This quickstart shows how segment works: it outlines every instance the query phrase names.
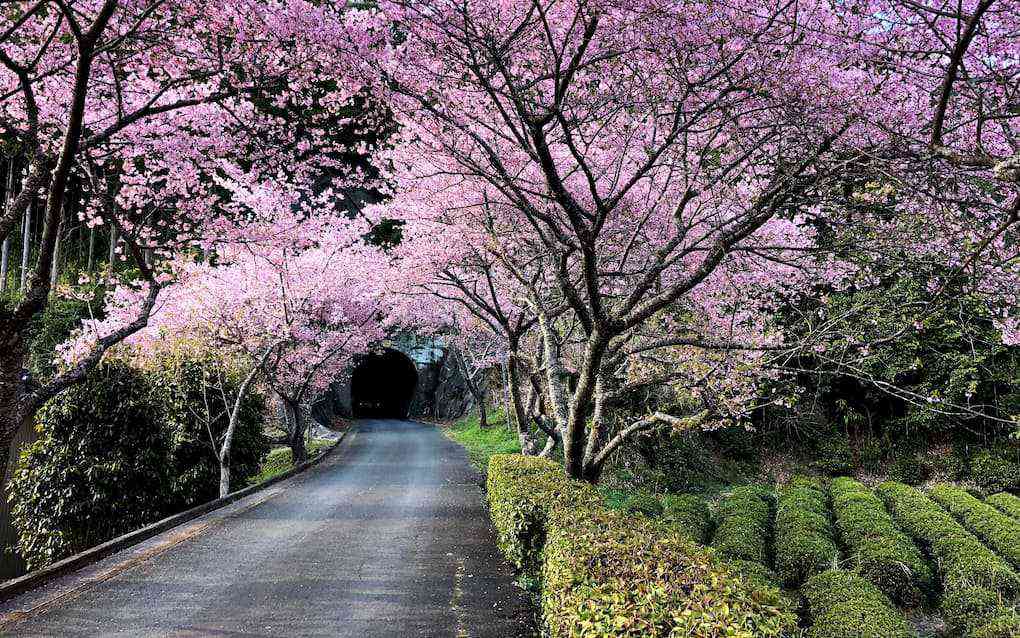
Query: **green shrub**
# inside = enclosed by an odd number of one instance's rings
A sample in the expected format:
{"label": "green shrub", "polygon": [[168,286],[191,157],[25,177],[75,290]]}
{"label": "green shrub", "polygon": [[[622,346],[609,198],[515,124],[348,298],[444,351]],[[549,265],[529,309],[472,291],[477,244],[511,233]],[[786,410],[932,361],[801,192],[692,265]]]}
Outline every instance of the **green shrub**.
{"label": "green shrub", "polygon": [[[90,373],[86,380],[49,402],[37,416],[42,437],[25,451],[11,481],[12,515],[19,532],[19,550],[34,569],[217,496],[219,487],[219,469],[205,422],[195,416],[208,405],[215,415],[223,411],[215,406],[220,388],[203,387],[203,364],[195,362],[155,366],[153,370],[141,371],[119,361],[109,361]],[[267,446],[262,431],[263,399],[254,393],[244,401],[231,459],[231,469],[242,478],[256,468]],[[226,429],[226,417],[219,417],[211,425],[214,436]],[[224,381],[229,396],[231,379]]]}
{"label": "green shrub", "polygon": [[1020,498],[1010,493],[1003,492],[988,497],[986,501],[1014,519],[1020,521]]}
{"label": "green shrub", "polygon": [[837,476],[851,474],[855,472],[854,452],[845,436],[837,433],[829,436],[817,442],[816,451],[810,464],[811,470],[830,476]]}
{"label": "green shrub", "polygon": [[846,477],[833,480],[830,490],[837,529],[858,572],[894,600],[906,606],[919,606],[923,601],[925,592],[933,590],[934,576],[930,567],[912,540],[899,530],[880,499],[861,483]]}
{"label": "green shrub", "polygon": [[1020,566],[1020,523],[1000,512],[991,505],[985,503],[960,488],[946,484],[938,484],[931,489],[932,497],[961,521],[966,528],[989,544],[998,553],[1015,566]]}
{"label": "green shrub", "polygon": [[711,514],[707,504],[703,499],[693,495],[668,495],[663,498],[663,518],[668,521],[679,530],[687,534],[691,539],[700,544],[707,543],[711,531],[712,523]]}
{"label": "green shrub", "polygon": [[[215,450],[209,436],[209,428],[218,442],[227,428],[233,399],[242,381],[240,373],[225,369],[214,360],[205,361],[186,358],[166,359],[161,361],[157,370],[153,372],[169,391],[171,399],[163,408],[163,417],[173,442],[170,471],[173,477],[172,492],[178,509],[185,509],[219,497],[219,472]],[[259,471],[262,460],[270,450],[269,442],[264,433],[265,397],[250,388],[242,400],[231,448],[230,462],[233,481],[232,490],[242,487],[246,478]]]}
{"label": "green shrub", "polygon": [[769,501],[769,493],[761,487],[753,486],[742,486],[734,489],[722,499],[716,512],[717,525],[712,544],[723,557],[736,560],[748,560],[767,565],[771,507]]}
{"label": "green shrub", "polygon": [[866,579],[853,573],[839,570],[829,570],[814,576],[805,583],[802,592],[807,601],[811,625],[808,636],[812,638],[911,638],[915,635],[909,629],[905,619],[893,606],[887,597]]}
{"label": "green shrub", "polygon": [[158,419],[167,400],[165,389],[140,372],[121,363],[107,363],[90,373],[85,382],[71,388],[49,403],[37,414],[42,436],[24,451],[9,483],[13,522],[19,533],[18,550],[33,570],[155,521],[173,512],[167,498],[172,484],[168,461],[172,447],[168,431]]}
{"label": "green shrub", "polygon": [[937,561],[942,576],[944,593],[941,605],[944,618],[950,626],[959,631],[971,630],[978,620],[987,616],[992,609],[991,600],[1010,599],[1020,590],[1020,578],[1005,561],[992,552],[926,495],[913,488],[899,483],[887,482],[876,489],[899,526],[925,547]]}
{"label": "green shrub", "polygon": [[904,451],[904,453],[895,455],[889,467],[889,476],[896,480],[913,486],[920,485],[931,477],[931,468],[913,452]]}
{"label": "green shrub", "polygon": [[797,588],[810,576],[832,567],[839,556],[828,514],[827,498],[820,484],[813,479],[796,478],[779,492],[775,523],[775,568],[784,585],[790,588]]}
{"label": "green shrub", "polygon": [[796,629],[796,614],[774,587],[757,588],[741,575],[730,571],[706,550],[668,523],[606,510],[598,505],[554,507],[548,525],[548,536],[544,555],[542,609],[550,638],[599,638],[632,637],[650,638],[676,636],[763,638],[788,635]]}
{"label": "green shrub", "polygon": [[570,480],[565,476],[563,468],[546,459],[516,455],[492,455],[489,461],[487,483],[487,496],[491,517],[497,533],[497,544],[510,563],[520,570],[533,574],[539,572],[546,531],[546,522],[553,507],[564,499],[579,507],[599,500],[599,495],[590,487]]}
{"label": "green shrub", "polygon": [[997,449],[979,451],[970,458],[970,470],[971,478],[979,485],[989,491],[1020,490],[1020,462],[1016,457],[1016,453]]}
{"label": "green shrub", "polygon": [[657,518],[663,514],[663,506],[660,502],[654,495],[644,493],[640,493],[629,496],[623,504],[621,511],[628,514],[638,514],[653,518]]}
{"label": "green shrub", "polygon": [[984,624],[969,632],[964,638],[1017,638],[1020,634],[1020,612],[1015,608],[999,610],[993,617]]}

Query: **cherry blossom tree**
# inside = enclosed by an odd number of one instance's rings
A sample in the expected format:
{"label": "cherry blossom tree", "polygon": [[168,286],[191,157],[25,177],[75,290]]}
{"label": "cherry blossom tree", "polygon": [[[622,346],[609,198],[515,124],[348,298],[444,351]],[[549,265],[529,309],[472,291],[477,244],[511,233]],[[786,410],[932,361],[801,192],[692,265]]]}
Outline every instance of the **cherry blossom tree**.
{"label": "cherry blossom tree", "polygon": [[[543,349],[544,391],[563,442],[567,473],[596,482],[609,456],[627,437],[660,423],[691,428],[691,419],[656,413],[619,427],[606,415],[613,395],[624,389],[637,355],[663,349],[693,349],[711,354],[717,379],[766,351],[786,351],[812,344],[784,344],[768,319],[783,291],[822,281],[838,286],[856,271],[829,240],[835,234],[860,246],[869,238],[911,226],[901,220],[932,220],[941,238],[925,248],[970,255],[954,259],[962,269],[988,263],[995,276],[981,276],[1004,306],[1003,332],[1010,333],[1008,283],[1016,281],[1015,243],[1008,237],[1016,217],[1015,136],[1017,2],[1003,0],[943,11],[942,3],[715,3],[522,0],[489,4],[407,0],[381,5],[400,26],[381,63],[387,74],[379,86],[402,129],[393,149],[381,157],[395,189],[386,213],[414,225],[445,225],[508,272],[537,325]],[[893,183],[892,219],[846,213],[884,178]],[[978,88],[965,88],[959,77],[965,67]],[[958,192],[934,192],[949,176]],[[706,390],[702,372],[693,370],[690,383]]]}
{"label": "cherry blossom tree", "polygon": [[[6,450],[14,433],[46,400],[83,377],[108,349],[145,325],[162,284],[160,263],[188,241],[235,221],[222,213],[222,196],[214,178],[239,161],[255,176],[299,181],[343,150],[317,129],[294,126],[277,115],[280,109],[308,107],[306,111],[333,123],[357,87],[346,83],[340,47],[358,46],[364,12],[346,10],[331,3],[290,0],[225,2],[147,0],[32,1],[5,3],[0,20],[0,138],[23,157],[28,171],[19,193],[0,216],[0,240],[6,240],[33,199],[46,195],[37,258],[23,295],[0,313],[0,435]],[[64,216],[71,180],[89,185],[84,209],[78,213],[89,225],[112,225],[139,275],[140,298],[132,319],[94,344],[94,349],[54,379],[41,382],[25,374],[27,324],[47,308],[59,226]]]}

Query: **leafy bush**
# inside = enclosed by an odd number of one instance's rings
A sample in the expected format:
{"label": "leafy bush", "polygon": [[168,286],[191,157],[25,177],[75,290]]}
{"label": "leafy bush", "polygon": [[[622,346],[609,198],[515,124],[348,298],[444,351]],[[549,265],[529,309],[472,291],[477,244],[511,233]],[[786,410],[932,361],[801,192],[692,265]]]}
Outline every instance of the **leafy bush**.
{"label": "leafy bush", "polygon": [[723,557],[730,559],[752,561],[767,565],[771,510],[769,493],[762,488],[755,486],[742,486],[734,489],[721,501],[716,512],[717,526],[712,544]]}
{"label": "leafy bush", "polygon": [[879,498],[862,484],[852,479],[844,477],[833,480],[830,490],[837,529],[857,570],[889,597],[906,606],[919,606],[923,601],[925,592],[934,588],[934,576],[931,569],[912,540],[900,531]]}
{"label": "leafy bush", "polygon": [[696,636],[707,638],[730,636],[758,637],[783,636],[796,628],[796,615],[775,587],[758,587],[714,559],[711,553],[671,525],[643,517],[630,517],[589,504],[554,508],[549,524],[544,559],[542,608],[548,634],[553,638],[582,636],[586,638]]}
{"label": "leafy bush", "polygon": [[[215,450],[209,436],[210,429],[218,442],[228,427],[232,401],[242,380],[236,371],[223,369],[218,362],[184,358],[168,359],[159,362],[159,367],[153,371],[170,392],[171,400],[163,407],[164,419],[173,443],[171,459],[173,482],[172,490],[179,510],[219,497],[219,472]],[[239,482],[259,471],[262,460],[269,451],[269,442],[262,430],[267,401],[259,392],[249,389],[242,401],[231,449],[230,465],[234,481]]]}
{"label": "leafy bush", "polygon": [[656,518],[662,515],[663,511],[663,506],[657,498],[653,495],[645,493],[638,493],[628,495],[619,502],[618,507],[611,509],[618,509],[628,514],[638,514],[652,518]]}
{"label": "leafy bush", "polygon": [[846,571],[830,570],[813,576],[805,583],[802,592],[807,601],[812,625],[808,633],[809,638],[912,638],[914,634],[910,631],[904,618],[895,608],[886,596],[867,580],[860,576]]}
{"label": "leafy bush", "polygon": [[791,588],[799,587],[808,577],[832,567],[839,556],[828,514],[827,498],[820,484],[812,479],[800,477],[794,479],[779,492],[775,523],[775,568],[784,585]]}
{"label": "leafy bush", "polygon": [[546,459],[516,455],[493,455],[489,462],[487,482],[487,496],[491,517],[497,533],[497,544],[512,565],[527,573],[537,573],[541,566],[541,555],[545,540],[547,519],[552,508],[561,500],[568,499],[577,506],[598,500],[598,494],[591,488],[578,483],[571,484],[561,467]]}
{"label": "leafy bush", "polygon": [[962,522],[965,527],[989,544],[999,555],[1004,557],[1015,566],[1020,566],[1020,523],[1000,512],[991,505],[984,503],[964,490],[947,484],[938,484],[931,489],[932,497]]}
{"label": "leafy bush", "polygon": [[811,470],[830,476],[837,476],[851,474],[855,472],[854,452],[846,438],[840,434],[833,434],[817,442],[813,459],[810,464]]}
{"label": "leafy bush", "polygon": [[497,455],[490,460],[487,485],[490,510],[502,550],[519,569],[540,566],[543,585],[542,610],[549,637],[558,638],[583,636],[587,638],[684,636],[764,638],[787,635],[796,629],[796,614],[774,586],[759,585],[730,570],[708,550],[695,544],[669,520],[656,520],[605,509],[598,494],[591,486],[566,479],[561,468],[549,461],[532,457]]}
{"label": "leafy bush", "polygon": [[687,534],[691,539],[700,544],[707,543],[711,530],[712,522],[710,510],[704,500],[694,495],[667,495],[662,499],[663,511],[663,518],[668,521],[679,530]]}
{"label": "leafy bush", "polygon": [[971,630],[994,613],[1001,599],[1012,599],[1020,589],[1020,578],[1003,559],[994,554],[928,497],[915,489],[899,483],[887,482],[878,487],[878,494],[886,504],[897,524],[924,546],[937,561],[942,576],[944,593],[941,605],[943,615],[951,627],[961,632]]}
{"label": "leafy bush", "polygon": [[999,611],[989,619],[982,625],[971,631],[967,634],[966,638],[1015,638],[1020,635],[1020,612],[1015,608]]}
{"label": "leafy bush", "polygon": [[987,497],[986,501],[1014,519],[1020,521],[1020,497],[1004,492]]}
{"label": "leafy bush", "polygon": [[[292,450],[288,447],[278,447],[269,452],[263,459],[257,473],[249,477],[247,481],[249,485],[255,485],[288,471],[294,467]],[[335,441],[326,439],[312,439],[307,446],[307,454],[310,459],[335,444]]]}
{"label": "leafy bush", "polygon": [[166,389],[142,373],[121,363],[108,363],[94,370],[84,383],[71,388],[45,406],[38,415],[41,438],[24,450],[9,485],[13,521],[19,533],[18,549],[31,569],[36,569],[164,517],[173,511],[166,495],[171,492],[172,479],[167,461],[172,447],[168,431],[159,420],[167,398]]}
{"label": "leafy bush", "polygon": [[[19,533],[19,548],[32,570],[218,496],[219,468],[204,424],[193,412],[206,406],[201,387],[203,377],[198,363],[141,371],[119,361],[110,361],[93,370],[83,384],[73,387],[43,407],[37,417],[42,437],[25,451],[11,480],[12,516]],[[255,470],[266,447],[261,421],[263,402],[255,395],[245,402],[230,465],[242,477]],[[214,435],[226,428],[223,417],[212,424]]]}
{"label": "leafy bush", "polygon": [[971,478],[979,485],[989,491],[1020,490],[1020,462],[1016,457],[1016,453],[1000,449],[985,449],[977,452],[970,458],[970,470]]}

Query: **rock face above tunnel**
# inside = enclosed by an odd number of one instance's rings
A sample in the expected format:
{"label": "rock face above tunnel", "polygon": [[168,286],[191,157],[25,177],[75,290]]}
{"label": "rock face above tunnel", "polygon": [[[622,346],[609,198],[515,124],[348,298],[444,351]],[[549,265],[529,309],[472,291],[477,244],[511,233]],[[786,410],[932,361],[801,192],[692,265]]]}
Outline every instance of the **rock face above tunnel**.
{"label": "rock face above tunnel", "polygon": [[[321,411],[344,417],[385,416],[449,419],[463,415],[472,403],[462,374],[449,360],[447,347],[441,338],[423,337],[412,334],[404,334],[383,343],[356,366],[351,376],[334,384],[328,397],[324,398],[317,407]],[[406,407],[406,414],[400,415],[389,413],[405,411],[403,394],[406,390],[406,376],[401,369],[402,361],[413,365],[416,376]],[[367,371],[372,373],[359,378],[359,366],[363,363],[370,364],[361,368],[362,375]],[[389,400],[397,404],[397,410],[386,404]]]}

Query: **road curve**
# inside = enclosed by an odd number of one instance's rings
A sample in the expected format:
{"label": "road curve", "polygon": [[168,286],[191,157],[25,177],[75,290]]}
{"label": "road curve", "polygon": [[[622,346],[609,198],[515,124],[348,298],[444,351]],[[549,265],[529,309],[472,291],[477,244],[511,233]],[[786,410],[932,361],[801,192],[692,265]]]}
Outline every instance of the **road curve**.
{"label": "road curve", "polygon": [[528,597],[512,584],[512,574],[497,552],[478,488],[478,477],[461,449],[431,426],[397,420],[367,420],[323,463],[302,474],[103,561],[87,569],[0,605],[0,634],[20,636],[278,636],[503,638],[532,635]]}

